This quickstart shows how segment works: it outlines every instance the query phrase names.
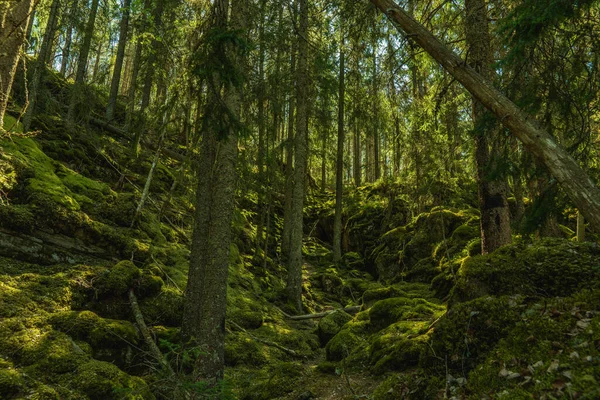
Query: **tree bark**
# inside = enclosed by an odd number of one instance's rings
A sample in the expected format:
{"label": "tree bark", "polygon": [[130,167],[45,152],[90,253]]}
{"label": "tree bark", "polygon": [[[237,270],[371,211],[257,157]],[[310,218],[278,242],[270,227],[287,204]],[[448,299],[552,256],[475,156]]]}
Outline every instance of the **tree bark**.
{"label": "tree bark", "polygon": [[70,102],[67,119],[72,123],[74,121],[76,108],[80,102],[81,92],[82,87],[85,81],[85,78],[89,54],[94,30],[95,22],[99,4],[99,0],[92,0],[89,18],[86,27],[82,44],[80,48],[80,52],[78,61],[76,74],[72,97]]}
{"label": "tree bark", "polygon": [[[231,219],[235,207],[234,198],[235,191],[237,150],[241,96],[241,89],[220,76],[216,70],[209,85],[209,98],[206,106],[200,159],[197,166],[198,178],[195,219],[187,287],[186,291],[182,332],[184,339],[199,347],[200,353],[194,367],[194,379],[213,385],[224,377],[224,355],[225,321],[227,298],[227,283],[231,237]],[[244,19],[247,11],[246,0],[232,0],[230,22],[227,21],[229,0],[217,0],[213,6],[213,29],[235,32],[245,28]],[[242,49],[228,41],[224,45],[214,46],[215,59],[231,58],[232,65],[243,66]],[[222,125],[223,120],[229,121],[226,126]]]}
{"label": "tree bark", "polygon": [[61,63],[60,74],[64,77],[66,77],[68,68],[72,38],[75,14],[78,6],[78,0],[72,0],[71,6],[68,13],[68,26],[65,35],[65,42],[63,46],[61,59]]}
{"label": "tree bark", "polygon": [[122,11],[122,16],[120,26],[119,40],[111,84],[106,113],[106,120],[110,122],[114,117],[115,108],[118,94],[121,75],[125,53],[125,48],[127,43],[128,37],[129,19],[131,0],[124,0]]}
{"label": "tree bark", "polygon": [[334,221],[333,250],[333,254],[334,262],[338,263],[341,259],[342,255],[341,241],[342,237],[342,216],[343,194],[343,171],[344,149],[345,134],[344,125],[345,97],[345,63],[343,45],[343,38],[340,46],[339,88],[338,99],[338,131],[336,169],[336,197]]}
{"label": "tree bark", "polygon": [[302,263],[303,217],[303,211],[308,153],[307,139],[308,117],[308,47],[306,39],[308,31],[308,0],[299,0],[299,5],[298,62],[296,73],[296,130],[295,141],[293,197],[292,202],[290,232],[290,254],[288,260],[287,294],[289,299],[299,313],[302,309]]}
{"label": "tree bark", "polygon": [[19,0],[0,4],[0,106],[0,130],[2,130],[4,125],[4,118],[17,66],[20,56],[33,6],[33,0]]}
{"label": "tree bark", "polygon": [[36,109],[37,99],[39,95],[40,85],[52,52],[53,44],[56,34],[57,27],[60,14],[60,0],[53,0],[51,6],[49,15],[38,57],[33,70],[33,76],[31,82],[31,87],[29,90],[29,103],[23,119],[23,127],[24,131],[29,131]]}
{"label": "tree bark", "polygon": [[544,130],[504,95],[496,89],[485,79],[470,67],[458,56],[449,49],[425,28],[411,18],[398,6],[391,0],[369,0],[383,12],[441,65],[476,98],[502,122],[523,144],[529,151],[541,159],[555,178],[561,185],[571,200],[595,229],[600,231],[600,191],[573,158]]}
{"label": "tree bark", "polygon": [[[291,220],[293,189],[293,170],[294,148],[293,141],[295,136],[294,132],[295,126],[295,115],[296,99],[290,92],[288,104],[287,139],[286,147],[285,184],[284,213],[284,218],[282,232],[281,248],[280,252],[285,263],[289,257],[291,236]],[[291,48],[290,63],[290,76],[293,76],[295,83],[296,69],[296,63],[297,41],[293,41]],[[293,6],[294,11],[297,10],[297,4],[295,0]],[[294,18],[294,26],[296,23],[295,12],[292,18]]]}
{"label": "tree bark", "polygon": [[[511,242],[510,215],[507,199],[508,186],[506,181],[502,179],[496,171],[497,163],[500,131],[492,116],[479,101],[473,98],[472,102],[475,139],[475,157],[479,198],[481,247],[482,255],[492,252],[496,249]],[[466,15],[465,24],[469,58],[469,65],[485,79],[492,80],[493,74],[490,66],[492,62],[491,39],[489,34],[487,5],[485,0],[465,0]]]}

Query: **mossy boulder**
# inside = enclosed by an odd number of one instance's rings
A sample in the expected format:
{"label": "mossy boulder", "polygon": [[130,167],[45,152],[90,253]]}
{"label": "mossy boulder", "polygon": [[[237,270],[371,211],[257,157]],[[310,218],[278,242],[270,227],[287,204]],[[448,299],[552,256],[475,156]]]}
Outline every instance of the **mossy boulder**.
{"label": "mossy boulder", "polygon": [[82,341],[80,346],[69,338],[69,344],[75,354],[82,355],[87,355],[84,343],[88,343],[95,358],[113,362],[120,366],[126,366],[128,357],[127,353],[131,351],[131,346],[137,345],[140,340],[140,335],[135,326],[129,321],[106,319],[100,317],[90,311],[54,313],[49,319],[53,326],[57,329],[68,334],[73,338]]}
{"label": "mossy boulder", "polygon": [[336,334],[326,345],[326,357],[327,361],[340,361],[346,358],[356,351],[357,348],[366,344],[364,339],[360,336],[360,332],[351,327],[347,327]]}
{"label": "mossy boulder", "polygon": [[183,314],[183,296],[181,291],[177,288],[173,286],[164,286],[158,295],[140,300],[140,308],[147,323],[153,325],[180,326]]}
{"label": "mossy boulder", "polygon": [[108,272],[100,277],[98,284],[101,294],[122,295],[127,293],[129,289],[134,287],[136,280],[140,277],[141,273],[140,269],[134,265],[132,261],[125,260],[118,263],[111,268],[110,268]]}
{"label": "mossy boulder", "polygon": [[518,296],[513,297],[505,296],[498,298],[489,296],[454,305],[437,323],[431,336],[430,345],[425,348],[421,356],[421,365],[431,373],[443,376],[447,373],[446,368],[451,373],[469,371],[485,359],[488,354],[500,340],[506,337],[512,328],[521,317],[523,298]]}
{"label": "mossy boulder", "polygon": [[376,331],[383,329],[392,324],[401,320],[430,318],[436,311],[444,310],[442,306],[433,303],[421,298],[412,299],[407,297],[397,297],[378,301],[374,304],[369,311],[369,316],[371,328]]}
{"label": "mossy boulder", "polygon": [[244,393],[240,396],[242,400],[266,400],[270,399],[281,398],[297,389],[298,382],[306,373],[305,368],[301,363],[293,362],[281,362],[269,366],[263,379],[252,382]]}
{"label": "mossy boulder", "polygon": [[80,366],[72,376],[65,376],[71,386],[76,388],[91,400],[122,399],[132,399],[149,400],[155,398],[147,384],[140,378],[131,376],[126,374],[114,365],[110,363],[96,360],[92,360]]}
{"label": "mossy boulder", "polygon": [[262,345],[252,338],[243,333],[239,332],[240,333],[233,333],[226,336],[225,349],[225,359],[226,365],[230,366],[243,365],[259,367],[265,365],[268,361],[265,350]]}
{"label": "mossy boulder", "polygon": [[317,329],[317,333],[322,345],[326,345],[342,328],[346,323],[352,320],[352,316],[345,312],[341,310],[337,310],[322,318],[319,322]]}
{"label": "mossy boulder", "polygon": [[568,296],[581,289],[597,287],[600,282],[600,246],[593,243],[579,243],[561,239],[545,239],[534,244],[519,243],[505,246],[488,255],[471,257],[464,261],[457,275],[457,282],[452,295],[452,302],[463,301],[486,295],[507,295],[518,294],[549,297],[554,296]]}
{"label": "mossy boulder", "polygon": [[0,362],[0,398],[6,399],[17,398],[20,393],[25,389],[25,380],[21,373],[12,367],[9,363],[5,362]]}

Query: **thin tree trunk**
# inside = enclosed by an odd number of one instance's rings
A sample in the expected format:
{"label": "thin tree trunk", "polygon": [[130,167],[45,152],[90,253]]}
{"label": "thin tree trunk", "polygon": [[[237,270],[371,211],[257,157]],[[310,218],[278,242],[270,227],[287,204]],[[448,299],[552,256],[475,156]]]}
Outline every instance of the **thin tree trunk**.
{"label": "thin tree trunk", "polygon": [[358,124],[356,115],[352,115],[353,125],[353,129],[354,133],[353,142],[353,164],[354,182],[356,187],[360,187],[362,183],[361,147],[360,138],[360,132],[358,128]]}
{"label": "thin tree trunk", "polygon": [[[261,0],[260,3],[259,47],[259,63],[258,67],[259,71],[257,92],[258,146],[257,160],[258,172],[257,186],[258,202],[257,201],[259,221],[258,219],[256,242],[256,249],[260,249],[263,236],[266,215],[265,202],[265,192],[266,188],[265,175],[265,138],[266,132],[265,109],[265,103],[266,99],[265,92],[265,54],[266,50],[264,34],[265,28],[265,22],[266,0]],[[256,254],[260,253],[257,250]]]}
{"label": "thin tree trunk", "polygon": [[585,240],[585,219],[583,215],[578,211],[577,214],[577,224],[576,231],[577,241],[580,242],[584,242]]}
{"label": "thin tree trunk", "polygon": [[17,66],[25,39],[27,27],[29,23],[29,19],[32,12],[33,0],[22,0],[14,2],[5,2],[0,5],[0,108],[0,131],[4,127],[4,118]]}
{"label": "thin tree trunk", "polygon": [[69,61],[71,47],[75,14],[78,6],[78,0],[71,0],[71,6],[68,11],[67,28],[65,35],[65,42],[63,46],[62,52],[60,74],[64,77],[66,77]]}
{"label": "thin tree trunk", "polygon": [[[238,133],[238,124],[229,125],[225,134],[214,128],[217,121],[221,121],[224,113],[239,118],[241,105],[241,89],[219,76],[218,72],[214,72],[212,81],[209,85],[209,98],[205,115],[208,119],[204,125],[201,147],[201,157],[198,163],[198,182],[195,220],[183,322],[182,335],[187,340],[198,346],[200,351],[194,367],[194,381],[203,381],[212,386],[222,379],[224,374],[224,354],[225,322],[227,298],[227,283],[231,237],[231,219],[235,206],[234,202]],[[214,21],[213,29],[229,29],[233,31],[245,28],[243,19],[246,14],[245,0],[233,0],[230,25],[227,21],[229,0],[217,0],[213,5]],[[222,59],[223,52],[230,52],[237,66],[243,65],[241,50],[228,42],[222,46],[215,46],[215,59]]]}
{"label": "thin tree trunk", "polygon": [[[286,151],[285,180],[284,216],[282,232],[281,251],[282,258],[286,263],[288,258],[290,249],[292,200],[293,194],[293,170],[294,148],[293,141],[295,136],[294,132],[295,126],[295,97],[290,93],[288,108],[288,122],[287,120],[288,129]],[[290,65],[290,74],[295,80],[296,72],[296,60],[297,42],[294,41],[291,48]],[[296,2],[293,3],[294,10],[297,10]]]}
{"label": "thin tree trunk", "polygon": [[595,229],[600,231],[600,191],[573,158],[543,129],[504,95],[496,89],[486,80],[436,38],[425,28],[411,18],[391,0],[369,0],[390,18],[405,32],[452,75],[476,98],[487,108],[494,113],[504,126],[510,130],[524,145],[529,151],[541,159],[554,177],[561,185],[571,200]]}
{"label": "thin tree trunk", "polygon": [[338,97],[338,131],[336,169],[336,197],[334,221],[333,250],[333,254],[334,262],[339,263],[342,256],[341,240],[342,242],[342,233],[343,177],[344,140],[345,133],[344,126],[345,90],[345,81],[343,39],[340,45],[339,90]]}
{"label": "thin tree trunk", "polygon": [[296,126],[294,162],[294,181],[290,233],[290,251],[288,260],[287,295],[297,312],[302,312],[302,285],[303,281],[302,274],[303,209],[308,155],[307,137],[308,119],[308,47],[306,39],[308,30],[308,0],[299,0],[298,64],[296,72],[296,92],[297,96],[296,113]]}
{"label": "thin tree trunk", "polygon": [[93,33],[99,4],[99,0],[92,0],[90,13],[84,34],[84,36],[80,51],[72,97],[70,102],[67,119],[72,123],[74,122],[76,108],[81,101],[82,91],[82,87],[85,81],[85,77]]}
{"label": "thin tree trunk", "polygon": [[122,16],[120,26],[119,40],[116,58],[112,78],[110,92],[106,112],[106,120],[110,122],[114,117],[115,108],[118,94],[121,75],[125,53],[125,49],[128,39],[129,17],[131,0],[124,0],[122,11]]}
{"label": "thin tree trunk", "polygon": [[49,15],[37,61],[34,66],[32,79],[28,97],[29,103],[28,107],[23,118],[23,123],[24,131],[29,131],[36,110],[37,100],[39,93],[41,81],[50,58],[54,40],[55,39],[58,22],[60,15],[60,0],[53,0],[51,6]]}

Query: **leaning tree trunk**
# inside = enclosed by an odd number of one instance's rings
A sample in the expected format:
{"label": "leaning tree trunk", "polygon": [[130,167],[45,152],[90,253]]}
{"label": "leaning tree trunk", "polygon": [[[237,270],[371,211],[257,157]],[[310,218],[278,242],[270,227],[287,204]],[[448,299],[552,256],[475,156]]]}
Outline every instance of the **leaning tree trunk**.
{"label": "leaning tree trunk", "polygon": [[286,289],[289,299],[298,312],[302,311],[302,250],[303,228],[303,211],[308,153],[307,139],[308,117],[308,47],[306,39],[308,28],[308,0],[299,0],[299,7],[300,11],[299,18],[298,47],[298,63],[296,73],[296,126],[294,162],[293,191],[290,231],[290,251],[288,261],[288,273]]}
{"label": "leaning tree trunk", "polygon": [[[222,120],[240,119],[241,89],[222,77],[217,70],[213,74],[213,78],[209,85],[209,97],[204,118],[201,157],[198,163],[198,181],[194,229],[182,328],[183,337],[199,347],[200,352],[194,367],[194,381],[203,381],[212,386],[224,377],[224,348],[227,295],[227,284],[231,238],[231,221],[235,205],[234,201],[239,120],[230,122],[228,126],[223,127]],[[231,9],[230,24],[226,23],[230,0],[217,0],[213,7],[213,29],[236,31],[244,28],[243,19],[246,11],[245,0],[233,0]],[[219,46],[214,46],[214,60],[229,58],[231,65],[243,66],[242,50],[229,42]]]}
{"label": "leaning tree trunk", "polygon": [[600,191],[589,177],[565,149],[558,145],[553,138],[532,119],[504,95],[496,89],[485,79],[430,33],[427,29],[411,18],[397,5],[391,0],[369,0],[383,12],[401,29],[439,63],[478,100],[500,120],[502,124],[512,132],[523,144],[529,151],[541,159],[554,177],[561,185],[571,200],[595,229],[600,231]]}
{"label": "leaning tree trunk", "polygon": [[345,72],[343,44],[343,39],[340,48],[339,87],[338,100],[338,135],[337,148],[336,171],[336,197],[334,221],[333,250],[333,254],[334,262],[340,262],[342,255],[341,247],[342,231],[342,210],[343,174],[344,144],[345,135],[344,126],[345,86]]}
{"label": "leaning tree trunk", "polygon": [[[499,177],[494,171],[497,166],[500,129],[494,121],[490,124],[491,117],[483,105],[474,98],[473,103],[473,121],[475,128],[475,157],[479,198],[481,246],[482,254],[486,254],[492,252],[496,249],[511,242],[510,215],[507,198],[508,186],[506,180]],[[491,41],[488,26],[487,4],[485,0],[465,0],[466,15],[465,24],[470,66],[485,78],[491,80],[493,75],[490,66],[492,62]]]}
{"label": "leaning tree trunk", "polygon": [[131,0],[124,0],[123,8],[122,11],[123,13],[120,26],[119,40],[115,62],[106,112],[106,120],[110,122],[114,117],[115,108],[118,94],[121,75],[125,53],[125,49],[128,37],[129,19]]}
{"label": "leaning tree trunk", "polygon": [[82,87],[84,83],[90,49],[94,30],[95,22],[99,4],[99,0],[92,0],[90,13],[84,34],[84,36],[79,55],[75,80],[72,97],[69,106],[67,119],[70,123],[74,122],[76,108],[79,104],[81,100]]}
{"label": "leaning tree trunk", "polygon": [[9,97],[21,51],[25,38],[33,5],[33,0],[20,0],[8,2],[4,1],[0,4],[0,113],[0,130],[4,128],[4,119]]}

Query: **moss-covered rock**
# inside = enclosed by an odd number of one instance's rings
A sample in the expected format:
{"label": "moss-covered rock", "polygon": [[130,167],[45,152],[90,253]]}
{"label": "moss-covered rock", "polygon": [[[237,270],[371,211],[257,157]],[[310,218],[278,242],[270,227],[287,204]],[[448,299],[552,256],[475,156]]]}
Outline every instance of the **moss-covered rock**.
{"label": "moss-covered rock", "polygon": [[294,362],[285,362],[281,363],[277,363],[269,367],[264,377],[252,383],[244,392],[241,397],[242,400],[264,400],[280,398],[292,392],[296,389],[297,383],[306,372],[304,365]]}
{"label": "moss-covered rock", "polygon": [[326,357],[327,361],[340,361],[351,355],[353,353],[360,347],[366,345],[365,339],[360,336],[360,330],[351,327],[347,327],[336,334],[326,345]]}
{"label": "moss-covered rock", "polygon": [[392,324],[401,320],[430,318],[436,312],[444,309],[443,307],[421,298],[412,299],[407,297],[397,297],[378,301],[374,304],[369,311],[370,324],[373,330],[380,330]]}
{"label": "moss-covered rock", "polygon": [[346,323],[352,320],[352,316],[345,312],[340,310],[336,310],[322,318],[319,322],[317,329],[317,333],[322,345],[326,345],[342,328]]}
{"label": "moss-covered rock", "polygon": [[75,387],[83,394],[92,400],[121,399],[135,399],[146,400],[155,398],[152,392],[143,380],[139,378],[127,375],[113,364],[106,362],[92,360],[80,366],[72,376],[65,376],[71,386]]}
{"label": "moss-covered rock", "polygon": [[98,285],[101,294],[123,295],[127,293],[129,289],[134,287],[136,279],[140,278],[141,272],[132,261],[124,260],[115,265],[105,274],[100,277]]}
{"label": "moss-covered rock", "polygon": [[178,288],[171,286],[164,286],[158,295],[140,300],[140,308],[147,323],[153,325],[180,326],[183,314],[183,297],[181,292]]}
{"label": "moss-covered rock", "polygon": [[452,302],[468,300],[487,295],[504,295],[519,294],[548,297],[553,296],[568,296],[581,289],[596,287],[600,282],[600,269],[597,261],[600,256],[600,247],[592,243],[579,243],[561,239],[545,239],[535,244],[518,243],[506,246],[488,255],[471,257],[464,261],[457,275],[458,280],[452,296]]}
{"label": "moss-covered rock", "polygon": [[19,372],[10,365],[10,363],[0,361],[0,398],[7,399],[16,398],[25,388],[25,380],[21,373]]}
{"label": "moss-covered rock", "polygon": [[259,367],[265,365],[268,361],[264,347],[246,334],[239,332],[241,333],[233,333],[226,336],[225,349],[225,361],[227,366],[245,365]]}

